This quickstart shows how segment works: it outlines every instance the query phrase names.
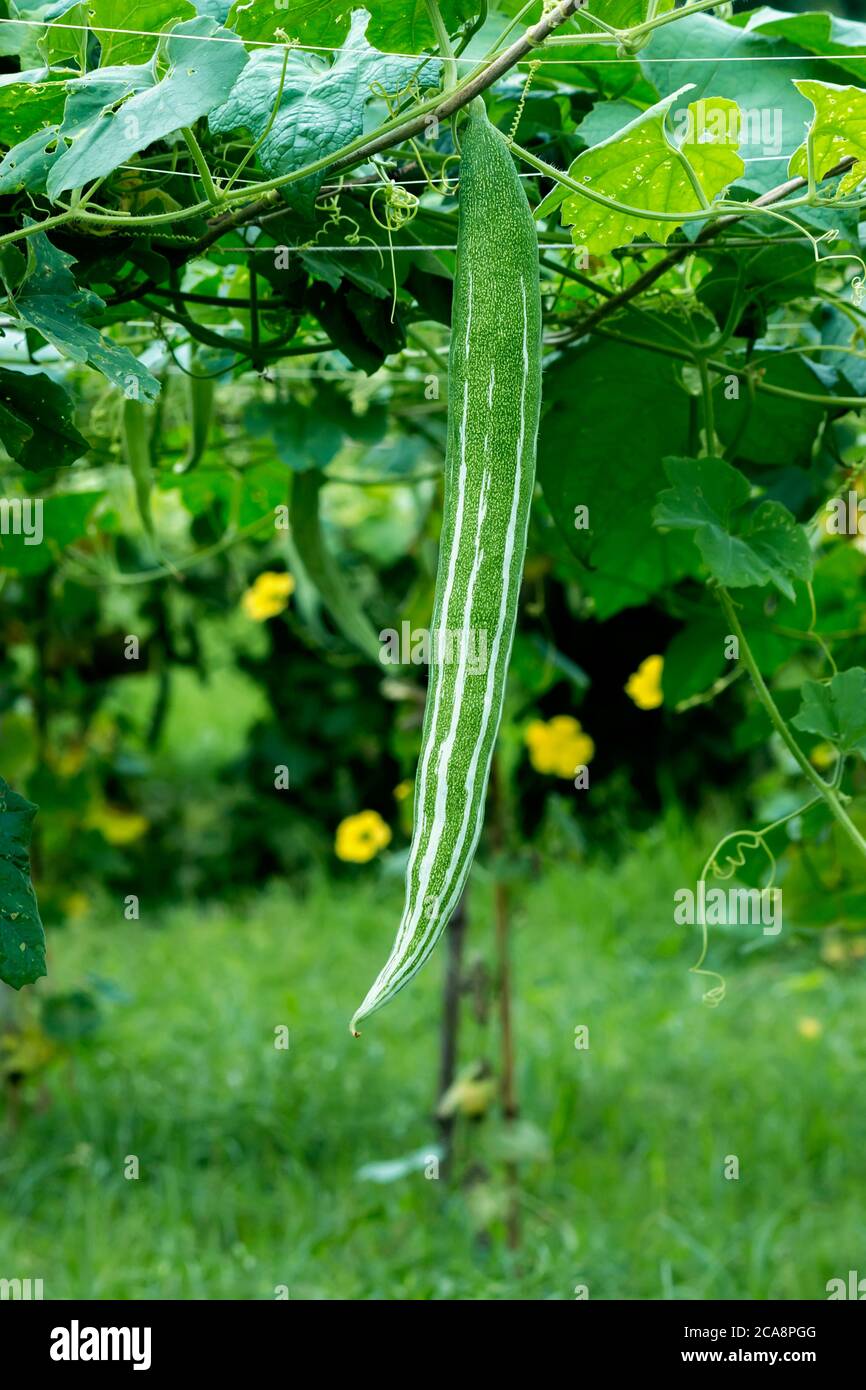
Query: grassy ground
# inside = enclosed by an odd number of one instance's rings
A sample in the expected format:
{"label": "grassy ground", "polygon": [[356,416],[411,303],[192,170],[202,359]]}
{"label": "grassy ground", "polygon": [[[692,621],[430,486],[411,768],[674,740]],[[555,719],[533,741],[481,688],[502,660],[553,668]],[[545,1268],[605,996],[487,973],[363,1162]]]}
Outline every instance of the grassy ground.
{"label": "grassy ground", "polygon": [[[821,964],[817,943],[780,939],[750,958],[723,951],[729,998],[716,1011],[701,1005],[698,983],[687,973],[695,945],[671,924],[671,893],[683,880],[683,853],[660,839],[642,846],[616,870],[555,868],[526,892],[515,930],[520,1095],[525,1123],[510,1140],[519,1152],[524,1251],[509,1252],[502,1237],[501,1153],[509,1140],[496,1117],[462,1122],[457,1144],[463,1181],[450,1186],[415,1171],[386,1184],[356,1176],[361,1166],[431,1149],[441,959],[353,1042],[346,1021],[382,960],[398,913],[398,887],[364,874],[354,892],[321,887],[301,902],[282,892],[251,897],[242,908],[180,909],[154,920],[84,922],[52,937],[52,988],[73,989],[94,972],[115,987],[101,1031],[30,1084],[30,1102],[15,1134],[0,1128],[0,1277],[44,1278],[46,1297],[269,1299],[280,1285],[294,1298],[572,1298],[579,1283],[595,1298],[823,1298],[826,1280],[866,1266],[862,1163],[866,1140],[862,1079],[866,1048],[864,967],[836,970]],[[476,890],[469,945],[482,953],[491,934],[484,884]],[[467,1025],[466,1056],[496,1056],[493,1023]],[[591,1030],[589,1051],[575,1050],[574,1029],[584,1023]],[[290,1050],[274,1049],[274,1028],[290,1027]],[[739,1159],[739,1180],[723,1176],[729,1155]],[[123,1177],[129,1155],[139,1159],[139,1179]]]}

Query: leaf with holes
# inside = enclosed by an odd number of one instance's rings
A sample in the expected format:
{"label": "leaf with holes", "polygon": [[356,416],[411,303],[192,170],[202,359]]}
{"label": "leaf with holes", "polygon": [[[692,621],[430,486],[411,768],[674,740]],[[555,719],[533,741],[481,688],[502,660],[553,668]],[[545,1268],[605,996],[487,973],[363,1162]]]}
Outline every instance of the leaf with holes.
{"label": "leaf with holes", "polygon": [[[217,106],[226,91],[230,90],[248,59],[241,41],[205,16],[181,23],[161,42],[150,64],[132,68],[100,69],[88,78],[69,83],[71,94],[91,86],[106,97],[95,107],[89,120],[81,122],[73,132],[65,121],[61,134],[69,144],[52,167],[46,187],[52,200],[67,190],[81,187],[92,179],[103,178],[136,153],[160,139],[190,125]],[[126,73],[151,73],[149,88],[128,97],[122,88],[111,90],[111,79],[119,80]],[[156,82],[156,73],[167,63],[167,72]]]}
{"label": "leaf with holes", "polygon": [[[735,102],[720,98],[703,98],[680,112],[675,126],[682,138],[678,144],[668,127],[668,114],[685,87],[664,98],[606,139],[579,154],[568,170],[571,179],[606,197],[636,209],[628,214],[602,205],[558,185],[542,202],[538,216],[547,216],[560,204],[563,225],[571,226],[574,242],[598,256],[641,235],[665,242],[672,232],[714,199],[739,177],[745,167],[738,154],[740,113]],[[662,220],[657,214],[670,214]]]}
{"label": "leaf with holes", "polygon": [[29,852],[32,824],[38,808],[16,792],[0,776],[0,979],[17,990],[45,975],[45,938],[35,893],[31,882]]}
{"label": "leaf with holes", "polygon": [[159,392],[159,383],[131,352],[103,335],[83,318],[83,313],[98,312],[105,305],[95,293],[77,288],[69,269],[75,258],[53,246],[43,232],[30,238],[31,271],[14,301],[19,320],[39,333],[65,356],[76,362],[87,362],[131,398],[153,401]]}
{"label": "leaf with holes", "polygon": [[[845,194],[858,186],[866,175],[863,162],[866,157],[866,92],[854,86],[842,86],[817,80],[795,81],[794,85],[813,104],[814,116],[809,132],[814,154],[814,173],[821,179],[844,158],[852,155],[857,162],[839,181],[838,194]],[[808,168],[807,143],[803,143],[789,161],[789,174],[806,177]]]}
{"label": "leaf with holes", "polygon": [[[226,135],[243,128],[255,139],[263,137],[257,158],[268,176],[281,176],[340,149],[363,132],[366,103],[374,96],[403,90],[416,73],[426,86],[436,85],[441,64],[435,59],[421,70],[416,59],[383,54],[369,44],[365,35],[367,16],[363,10],[354,13],[349,35],[332,64],[324,67],[320,57],[307,54],[270,48],[254,52],[225,103],[210,113],[209,122],[213,134]],[[290,202],[308,212],[325,176],[323,171],[283,190]],[[280,91],[284,60],[285,74]],[[273,116],[279,94],[279,107]]]}
{"label": "leaf with holes", "polygon": [[88,451],[89,443],[73,425],[73,401],[65,390],[44,373],[29,373],[0,368],[0,440],[9,455],[25,469],[36,470],[69,466]]}

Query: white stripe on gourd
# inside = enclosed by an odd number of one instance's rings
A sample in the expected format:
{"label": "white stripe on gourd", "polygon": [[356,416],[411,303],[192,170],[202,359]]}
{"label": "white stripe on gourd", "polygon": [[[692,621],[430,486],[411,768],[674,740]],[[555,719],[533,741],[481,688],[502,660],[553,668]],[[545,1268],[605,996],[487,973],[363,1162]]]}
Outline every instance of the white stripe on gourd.
{"label": "white stripe on gourd", "polygon": [[[440,656],[431,669],[415,795],[413,837],[406,873],[406,897],[402,920],[389,958],[352,1020],[352,1028],[391,999],[425,963],[459,902],[479,839],[492,754],[500,721],[517,610],[533,485],[541,382],[541,314],[536,227],[505,141],[483,113],[472,113],[463,131],[458,242],[449,369],[449,403],[444,512],[432,632],[460,635],[457,661],[443,659],[448,643],[430,643]],[[481,673],[469,670],[470,637],[483,632],[487,643],[487,667]]]}

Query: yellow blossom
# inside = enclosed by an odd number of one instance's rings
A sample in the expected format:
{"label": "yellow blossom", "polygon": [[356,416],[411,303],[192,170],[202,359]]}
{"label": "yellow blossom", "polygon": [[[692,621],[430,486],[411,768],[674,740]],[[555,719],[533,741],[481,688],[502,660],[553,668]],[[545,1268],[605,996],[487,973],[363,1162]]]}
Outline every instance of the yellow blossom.
{"label": "yellow blossom", "polygon": [[808,1040],[814,1040],[820,1037],[823,1031],[822,1026],[819,1020],[813,1017],[803,1017],[798,1020],[797,1027],[798,1034]]}
{"label": "yellow blossom", "polygon": [[822,946],[821,953],[821,957],[827,964],[834,965],[842,964],[848,959],[848,952],[845,943],[840,940],[837,939],[833,940],[829,940]]}
{"label": "yellow blossom", "polygon": [[660,655],[652,655],[642,661],[637,671],[631,674],[625,687],[626,692],[638,708],[644,710],[656,709],[663,704],[662,677],[664,658]]}
{"label": "yellow blossom", "polygon": [[86,748],[81,744],[72,744],[63,750],[54,754],[52,761],[55,770],[61,778],[66,779],[75,776],[84,764],[86,757]]}
{"label": "yellow blossom", "polygon": [[560,715],[548,721],[534,720],[526,727],[524,739],[529,751],[530,763],[539,773],[567,778],[572,778],[580,766],[587,765],[594,756],[595,746],[591,737],[583,731],[580,722],[570,716]]}
{"label": "yellow blossom", "polygon": [[86,915],[90,906],[90,900],[86,894],[80,891],[73,891],[63,901],[63,907],[66,914],[70,919],[76,920]]}
{"label": "yellow blossom", "polygon": [[403,802],[411,796],[414,785],[412,779],[407,779],[400,782],[394,789],[393,796],[399,802]]}
{"label": "yellow blossom", "polygon": [[123,808],[106,805],[94,809],[88,815],[84,824],[89,828],[97,829],[108,843],[117,846],[130,844],[145,834],[149,828],[149,820],[139,813]]}
{"label": "yellow blossom", "polygon": [[836,749],[830,742],[821,742],[811,751],[810,760],[815,767],[821,771],[827,770],[835,764],[838,754]]}
{"label": "yellow blossom", "polygon": [[335,854],[343,861],[354,863],[364,863],[370,860],[389,843],[392,837],[392,832],[377,811],[366,810],[344,819],[337,827],[335,839]]}
{"label": "yellow blossom", "polygon": [[295,588],[295,580],[291,574],[283,572],[263,572],[243,594],[241,602],[246,615],[254,621],[263,622],[279,614],[287,607],[289,599]]}

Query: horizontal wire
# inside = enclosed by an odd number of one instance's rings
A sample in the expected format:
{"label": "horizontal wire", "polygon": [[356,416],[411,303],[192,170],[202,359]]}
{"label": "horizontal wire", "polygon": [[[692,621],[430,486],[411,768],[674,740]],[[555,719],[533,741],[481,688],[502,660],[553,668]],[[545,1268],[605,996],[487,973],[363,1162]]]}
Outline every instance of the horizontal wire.
{"label": "horizontal wire", "polygon": [[[208,247],[203,258],[209,257],[216,252],[224,254],[272,254],[278,250],[285,249],[298,254],[319,253],[350,253],[399,252],[408,253],[420,251],[457,251],[457,243],[451,244],[407,245],[356,246],[348,244],[340,246],[329,245],[280,248],[276,246],[247,246],[231,247],[215,245]],[[718,248],[697,245],[693,247],[696,253],[703,254],[705,250],[721,249],[735,245],[775,246],[797,244],[812,244],[808,237],[775,238],[768,242],[763,240],[720,243]],[[639,252],[653,249],[671,250],[683,243],[667,243],[647,242],[643,243],[624,243],[622,247]],[[539,243],[538,250],[571,252],[576,248],[573,242],[556,242],[552,243]]]}
{"label": "horizontal wire", "polygon": [[[0,24],[16,24],[25,26],[154,38],[175,37],[191,42],[241,43],[252,48],[292,49],[299,52],[320,52],[341,54],[345,62],[352,61],[343,46],[330,46],[252,39],[237,35],[226,37],[215,35],[178,34],[175,30],[154,31],[75,24],[22,19],[0,18]],[[842,60],[866,59],[866,53],[846,52],[840,54],[765,55],[704,57],[683,55],[674,57],[657,58],[641,55],[639,62],[643,64],[689,63],[808,62],[838,62]],[[550,66],[594,66],[608,64],[635,64],[636,58],[526,58],[517,61],[516,66],[527,64]],[[381,56],[426,62],[440,59],[434,54],[409,54],[376,50]],[[481,66],[477,58],[456,57],[455,61]],[[356,62],[367,61],[367,54],[359,54]]]}
{"label": "horizontal wire", "polygon": [[[166,178],[185,177],[195,180],[200,178],[199,174],[186,170],[168,170],[160,167],[127,163],[116,166],[120,169],[143,173],[152,173]],[[773,162],[790,158],[787,154],[756,156],[742,159],[744,163]],[[364,188],[376,190],[378,185],[368,180],[341,183],[341,189]],[[399,184],[404,187],[421,186],[430,186],[430,180],[423,179],[400,179]],[[517,171],[517,177],[525,179],[536,179],[541,176],[535,171]],[[266,180],[254,179],[241,179],[234,182],[244,186],[253,187]],[[457,192],[448,192],[433,187],[430,191],[441,197],[452,197]],[[635,108],[637,115],[642,113]]]}
{"label": "horizontal wire", "polygon": [[[418,245],[394,244],[392,248],[389,244],[360,246],[351,244],[338,246],[330,245],[292,246],[283,248],[276,245],[231,247],[215,245],[206,248],[205,258],[209,257],[215,252],[224,253],[271,254],[284,249],[298,254],[317,253],[367,253],[380,252],[411,253],[423,251],[457,251],[457,243]],[[539,250],[570,250],[573,244],[569,242],[558,242],[554,243],[539,243]]]}

